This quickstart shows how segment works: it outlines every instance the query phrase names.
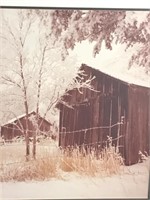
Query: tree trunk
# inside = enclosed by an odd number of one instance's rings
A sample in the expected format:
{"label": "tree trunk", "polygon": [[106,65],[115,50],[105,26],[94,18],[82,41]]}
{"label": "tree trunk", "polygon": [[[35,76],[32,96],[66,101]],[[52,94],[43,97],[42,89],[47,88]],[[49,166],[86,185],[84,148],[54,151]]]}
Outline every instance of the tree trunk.
{"label": "tree trunk", "polygon": [[30,152],[30,148],[29,137],[28,131],[27,129],[25,134],[26,136],[26,161],[29,161]]}
{"label": "tree trunk", "polygon": [[37,103],[36,116],[36,120],[35,129],[33,133],[33,148],[32,152],[33,154],[33,158],[36,159],[36,139],[39,132],[39,106]]}
{"label": "tree trunk", "polygon": [[36,129],[33,134],[33,153],[32,151],[33,155],[33,159],[36,159],[36,141],[37,129]]}
{"label": "tree trunk", "polygon": [[28,118],[28,106],[27,101],[25,101],[25,105],[26,115],[26,128],[25,132],[26,142],[26,161],[29,161],[30,151],[30,146],[29,136],[29,132],[28,128],[29,130],[28,121],[29,121]]}

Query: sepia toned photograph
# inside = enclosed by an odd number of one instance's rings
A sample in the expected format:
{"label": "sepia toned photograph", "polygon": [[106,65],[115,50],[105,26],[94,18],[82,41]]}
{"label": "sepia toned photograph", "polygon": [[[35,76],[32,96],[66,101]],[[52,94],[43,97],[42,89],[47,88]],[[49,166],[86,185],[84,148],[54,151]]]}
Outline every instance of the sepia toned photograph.
{"label": "sepia toned photograph", "polygon": [[150,16],[150,10],[105,9],[45,8],[8,8],[0,8],[0,133],[0,200],[13,199],[113,199],[121,198],[148,199],[150,163],[150,152],[149,148],[150,138]]}

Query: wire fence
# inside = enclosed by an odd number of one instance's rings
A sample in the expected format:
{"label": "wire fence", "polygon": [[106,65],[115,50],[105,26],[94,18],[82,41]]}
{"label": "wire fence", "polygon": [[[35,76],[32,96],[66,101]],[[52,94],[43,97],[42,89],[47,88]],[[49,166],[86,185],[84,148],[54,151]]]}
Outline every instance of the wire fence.
{"label": "wire fence", "polygon": [[[124,123],[123,118],[123,117],[122,115],[121,122],[118,122],[112,125],[105,126],[101,126],[86,128],[78,130],[69,131],[65,132],[66,133],[76,133],[80,132],[85,131],[85,132],[91,130],[105,129],[109,129],[119,125],[122,125]],[[15,128],[15,124],[13,124],[13,127],[9,127],[8,125],[2,127],[8,128],[6,129],[10,130],[17,131],[23,130],[22,131],[25,129],[22,129],[22,127],[18,128],[18,126],[16,127]],[[33,133],[37,132],[37,130],[33,130],[27,129],[26,131],[30,133],[30,132]],[[39,130],[41,134],[42,133],[46,133],[46,131]],[[62,134],[64,134],[64,132],[59,132],[60,136]],[[48,130],[47,132],[49,132]]]}
{"label": "wire fence", "polygon": [[[83,150],[87,145],[84,144],[76,146],[76,145],[71,147],[71,149],[69,145],[66,149],[63,149],[56,144],[57,143],[52,143],[51,146],[45,145],[38,145],[37,148],[38,151],[36,160],[32,158],[32,155],[30,155],[30,157],[29,162],[26,161],[25,150],[25,144],[14,144],[2,146],[1,147],[5,148],[2,150],[5,150],[2,152],[1,150],[1,154],[4,153],[1,156],[0,163],[0,169],[6,166],[25,164],[29,164],[29,165],[33,162],[42,160],[49,157],[61,159],[63,159],[64,155],[64,151],[65,153],[67,152],[68,154],[66,155],[72,155],[69,153],[71,153],[75,150],[82,154],[84,152],[82,151],[80,152],[78,148],[83,147]],[[101,144],[98,142],[94,142],[96,143],[92,143],[88,144],[88,146],[93,145],[97,146],[95,145]],[[116,148],[124,147],[125,146],[121,145]],[[104,142],[108,144],[108,140]],[[4,152],[7,151],[6,155]],[[124,136],[120,136],[119,138],[120,138]],[[116,141],[118,138],[115,138]],[[72,150],[72,152],[70,151],[70,150]],[[69,150],[69,151],[65,151],[68,150]],[[90,151],[88,152],[91,153]],[[12,148],[13,146],[13,150]],[[90,150],[92,149],[88,149]],[[10,152],[10,156],[9,154]],[[8,155],[8,159],[7,157]]]}
{"label": "wire fence", "polygon": [[[62,127],[60,132],[59,135],[60,146],[62,146],[62,148],[67,147],[74,147],[79,146],[77,147],[88,146],[97,146],[101,145],[103,146],[109,142],[110,138],[111,138],[111,142],[116,143],[117,146],[119,147],[123,147],[123,145],[120,145],[120,138],[121,140],[124,136],[123,129],[122,129],[124,122],[121,118],[121,122],[118,122],[114,124],[107,126],[99,126],[86,128],[78,130],[68,131],[67,132],[65,127]],[[108,131],[101,131],[101,129],[108,129]],[[112,131],[112,129],[113,128],[115,127],[118,128]],[[109,141],[108,138],[107,137],[109,137]]]}
{"label": "wire fence", "polygon": [[[25,129],[14,127],[15,125],[15,123],[13,127],[6,126],[2,126],[9,130],[18,131],[22,131],[23,133]],[[25,130],[30,133],[33,133],[37,131],[32,129],[32,130],[29,129]],[[40,130],[41,133],[45,133],[47,131],[44,131]]]}
{"label": "wire fence", "polygon": [[119,125],[122,125],[123,123],[124,122],[119,122],[112,125],[108,126],[102,126],[87,128],[73,131],[66,131],[68,132],[64,131],[63,131],[58,134],[62,134],[67,133],[65,134],[72,133],[77,133],[89,131],[93,130],[104,129],[109,129]]}
{"label": "wire fence", "polygon": [[[65,139],[69,136],[67,135],[79,133],[84,135],[84,139],[85,138],[88,131],[97,130],[97,131],[101,129],[109,129],[109,130],[114,127],[119,126],[123,124],[122,120],[121,122],[116,123],[110,126],[106,126],[92,127],[78,130],[70,131],[65,131],[59,132],[59,139],[63,134],[63,138]],[[18,136],[17,136],[11,139],[4,139],[0,141],[0,146],[3,145],[15,146],[17,147],[19,145],[25,144],[25,137],[24,139],[22,135]],[[109,141],[107,140],[103,140],[101,141],[89,142],[89,141],[86,143],[84,142],[83,141],[81,145],[80,142],[78,144],[76,143],[70,144],[66,146],[69,147],[71,146],[74,147],[89,146],[94,145],[94,146],[98,145],[105,144]],[[119,139],[124,137],[124,135],[118,135],[118,137],[112,138],[111,139],[112,143],[114,141],[120,140]],[[44,139],[47,140],[48,143],[49,139],[53,139],[51,133],[51,135],[45,138]],[[43,138],[39,136],[37,136],[37,139],[39,139],[37,144],[41,142],[39,141],[42,140]],[[51,147],[53,144],[54,143],[50,143],[45,145],[46,146],[50,145]],[[29,137],[30,141],[31,144],[32,142],[32,137]],[[40,134],[46,134],[46,133],[41,131]],[[13,128],[14,131],[20,129],[14,128]],[[33,133],[37,131],[33,130],[32,130]],[[53,140],[56,140],[56,136],[55,139]],[[29,130],[30,132],[32,131],[30,130]],[[79,138],[80,141],[80,139],[80,135]],[[45,143],[41,144],[44,145],[44,144]],[[57,138],[58,140],[58,137]],[[61,146],[60,147],[61,149]]]}
{"label": "wire fence", "polygon": [[[116,136],[118,137],[112,138],[111,136],[107,135],[108,138],[104,140],[91,142],[84,143],[84,142],[78,144],[74,142],[72,145],[68,145],[64,147],[60,146],[59,145],[58,139],[56,140],[51,140],[53,139],[49,137],[41,140],[36,146],[37,152],[37,156],[36,154],[37,159],[41,159],[41,157],[47,155],[47,153],[51,153],[53,156],[54,157],[59,157],[63,155],[59,153],[55,153],[58,151],[67,149],[74,149],[83,147],[84,148],[89,148],[89,147],[93,148],[93,146],[99,148],[103,143],[106,147],[106,145],[115,142],[113,141],[118,141],[124,137],[124,135],[120,135],[120,134]],[[15,142],[17,141],[10,139],[12,140],[5,140],[4,144],[2,145],[0,145],[1,150],[1,159],[0,166],[7,165],[11,165],[16,164],[23,163],[23,159],[20,159],[21,161],[16,160],[18,161],[10,162],[8,159],[7,162],[3,162],[3,160],[7,159],[8,154],[15,158],[15,154],[19,154],[16,152],[20,152],[19,156],[22,158],[24,154],[24,163],[25,161],[25,151],[26,145],[25,140],[18,140],[18,142]],[[89,131],[104,129],[109,129],[109,130],[114,127],[123,125],[123,121],[121,121],[109,126],[105,126],[93,127],[77,130],[71,131],[63,131],[59,132],[59,136],[60,138],[63,134],[63,137],[68,137],[68,133],[69,135],[78,133],[85,134]],[[118,143],[119,145],[118,144],[117,148],[124,148],[124,146],[123,145]],[[14,132],[16,130],[20,130],[17,128],[13,128]],[[30,142],[30,150],[32,146],[32,142]],[[34,130],[27,130],[30,131],[34,132]]]}
{"label": "wire fence", "polygon": [[[92,148],[89,148],[92,145],[96,146],[102,143],[98,142],[86,144],[78,145],[71,146],[67,146],[66,148],[61,148],[58,144],[58,142],[53,142],[48,145],[49,144],[43,144],[37,145],[37,154],[36,159],[38,161],[43,159],[47,157],[58,158],[58,159],[63,158],[65,152],[66,153],[67,151],[67,155],[72,155],[69,153],[71,153],[75,150],[76,150],[81,153],[85,152],[86,147],[88,146],[88,149],[87,153],[91,153]],[[7,145],[7,144],[3,146],[0,147],[4,149],[2,150],[1,148],[1,154],[0,165],[0,169],[3,167],[12,165],[21,164],[26,164],[29,162],[26,162],[25,149],[25,144],[13,144]],[[31,157],[33,156],[31,155],[30,155],[30,160],[29,164],[30,164],[36,160]],[[120,138],[124,137],[123,135],[111,140],[111,142]],[[107,140],[103,142],[106,144],[110,144],[109,140]],[[124,148],[123,144],[116,147],[119,148]],[[83,151],[80,152],[79,149],[81,146]],[[30,148],[32,147],[31,145]]]}

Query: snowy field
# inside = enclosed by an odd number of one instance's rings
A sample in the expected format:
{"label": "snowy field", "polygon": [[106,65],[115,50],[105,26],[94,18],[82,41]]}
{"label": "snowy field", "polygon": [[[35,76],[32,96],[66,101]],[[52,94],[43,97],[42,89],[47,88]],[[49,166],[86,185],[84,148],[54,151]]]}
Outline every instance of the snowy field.
{"label": "snowy field", "polygon": [[149,168],[150,164],[149,159],[143,163],[136,164],[128,167],[126,166],[121,174],[117,175],[114,175],[110,177],[84,177],[74,173],[63,173],[63,180],[53,179],[42,182],[38,182],[34,181],[30,182],[16,182],[0,183],[1,195],[2,199],[15,199],[13,200],[22,199],[55,199],[60,198],[60,199],[83,198],[125,198],[147,198],[148,196]]}
{"label": "snowy field", "polygon": [[[0,164],[6,164],[18,162],[24,162],[25,160],[25,151],[26,145],[25,147],[25,142],[14,142],[12,143],[7,143],[4,145],[0,145]],[[53,154],[57,151],[58,143],[50,139],[47,139],[39,144],[37,143],[36,149],[37,147],[37,152],[36,152],[38,157],[42,156],[48,153],[49,154]],[[30,148],[32,152],[32,149],[33,145],[31,144],[30,143]]]}

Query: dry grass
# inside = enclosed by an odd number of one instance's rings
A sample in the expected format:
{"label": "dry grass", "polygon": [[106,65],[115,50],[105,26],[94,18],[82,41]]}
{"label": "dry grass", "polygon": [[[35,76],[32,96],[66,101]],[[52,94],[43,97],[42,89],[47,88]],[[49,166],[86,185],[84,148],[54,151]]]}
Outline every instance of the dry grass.
{"label": "dry grass", "polygon": [[0,180],[1,182],[6,181],[14,180],[17,181],[36,180],[43,180],[56,177],[57,179],[58,175],[58,169],[57,164],[58,166],[57,158],[55,157],[50,156],[48,157],[43,157],[42,159],[32,160],[28,162],[12,164],[5,166],[1,167]]}
{"label": "dry grass", "polygon": [[72,155],[68,155],[68,152],[63,153],[62,158],[60,162],[60,167],[63,171],[68,172],[74,171],[79,173],[83,175],[83,174],[94,175],[98,172],[98,167],[99,167],[98,163],[99,163],[95,156],[94,157],[91,153],[89,154],[85,154],[81,153],[78,149],[73,149],[73,150],[71,154]]}
{"label": "dry grass", "polygon": [[[99,176],[99,175],[103,176],[115,174],[119,173],[120,169],[123,164],[123,160],[115,147],[110,143],[107,147],[100,152],[99,157],[96,156],[96,151],[92,150],[93,151],[88,151],[89,153],[82,152],[77,148],[73,148],[70,152],[70,149],[63,151],[58,151],[58,148],[47,147],[47,148],[39,146],[37,150],[37,160],[30,160],[29,162],[25,162],[24,151],[23,152],[24,146],[21,152],[21,146],[19,146],[19,151],[15,150],[18,148],[11,148],[11,153],[8,153],[8,147],[1,147],[3,153],[6,153],[0,157],[5,159],[0,163],[0,181],[8,181],[12,180],[15,181],[38,180],[43,180],[53,178],[62,178],[60,175],[60,171],[69,172],[76,172],[82,175],[93,176]],[[15,164],[9,164],[5,161],[11,157],[11,161],[13,160]]]}
{"label": "dry grass", "polygon": [[74,149],[71,154],[71,156],[69,156],[67,150],[64,154],[63,152],[62,158],[60,162],[60,168],[64,171],[68,172],[75,171],[83,175],[93,176],[102,175],[102,176],[115,174],[119,173],[120,170],[122,165],[124,165],[123,159],[119,153],[117,149],[110,144],[109,146],[108,146],[100,152],[99,156],[97,158],[96,152],[95,150],[91,151],[89,152],[91,153],[85,154],[81,153],[78,149]]}
{"label": "dry grass", "polygon": [[109,146],[103,149],[100,156],[101,156],[101,165],[103,172],[104,170],[107,175],[115,174],[119,173],[120,169],[121,166],[124,165],[124,161],[121,155],[119,154],[118,149],[111,145],[109,145]]}

